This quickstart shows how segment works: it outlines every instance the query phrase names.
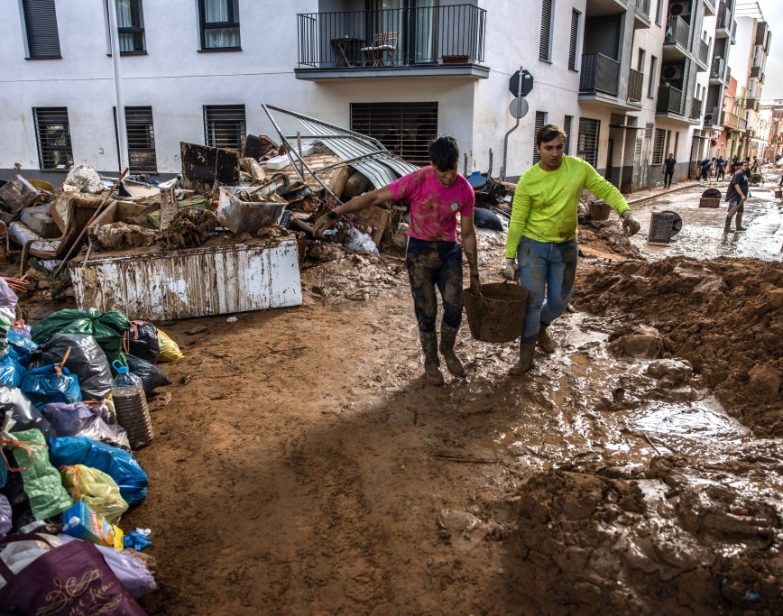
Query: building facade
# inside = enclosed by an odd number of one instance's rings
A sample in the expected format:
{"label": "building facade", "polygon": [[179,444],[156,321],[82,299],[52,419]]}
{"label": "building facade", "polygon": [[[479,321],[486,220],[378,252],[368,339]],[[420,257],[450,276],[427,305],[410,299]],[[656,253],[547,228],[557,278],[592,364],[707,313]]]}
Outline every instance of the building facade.
{"label": "building facade", "polygon": [[[567,153],[584,157],[625,192],[662,184],[661,163],[668,152],[679,160],[678,178],[684,178],[726,131],[725,90],[729,82],[729,55],[735,24],[732,0],[636,0],[204,0],[116,0],[121,78],[131,170],[150,173],[179,173],[180,141],[239,148],[246,133],[276,134],[260,105],[269,103],[370,134],[410,161],[425,164],[427,141],[438,133],[455,135],[466,158],[463,167],[516,177],[536,162],[534,134],[546,122],[561,124],[568,134]],[[61,0],[15,0],[0,27],[0,84],[0,172],[7,174],[17,163],[27,172],[62,172],[73,162],[84,162],[103,172],[116,173],[119,165],[114,89],[106,0],[92,0],[92,10]],[[534,87],[526,97],[529,109],[517,128],[509,112],[509,78],[520,67],[534,75]],[[504,141],[508,133],[508,159],[503,161]]]}

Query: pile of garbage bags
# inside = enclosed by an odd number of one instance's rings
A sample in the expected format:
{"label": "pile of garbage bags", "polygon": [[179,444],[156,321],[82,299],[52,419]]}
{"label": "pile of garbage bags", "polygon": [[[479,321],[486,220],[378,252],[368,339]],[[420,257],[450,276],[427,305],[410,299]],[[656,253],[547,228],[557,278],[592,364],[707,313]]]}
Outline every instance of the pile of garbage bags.
{"label": "pile of garbage bags", "polygon": [[84,613],[101,613],[106,606],[122,605],[124,614],[144,614],[135,600],[156,589],[151,557],[140,552],[151,543],[144,528],[125,533],[121,527],[122,515],[146,499],[148,478],[131,449],[134,423],[128,423],[128,403],[120,410],[119,376],[133,375],[131,383],[138,383],[142,401],[137,412],[148,413],[144,396],[170,383],[158,363],[183,359],[177,343],[148,321],[132,321],[118,311],[65,309],[50,314],[32,327],[16,319],[17,297],[4,278],[0,277],[0,443],[3,459],[0,463],[0,613],[57,613],[50,604],[58,579],[90,573],[85,579]]}

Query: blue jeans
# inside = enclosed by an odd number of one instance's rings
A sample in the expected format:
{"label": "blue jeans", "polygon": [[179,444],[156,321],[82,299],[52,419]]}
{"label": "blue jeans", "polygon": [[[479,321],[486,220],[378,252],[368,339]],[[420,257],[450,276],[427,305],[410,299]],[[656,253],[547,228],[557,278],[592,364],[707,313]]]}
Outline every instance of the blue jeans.
{"label": "blue jeans", "polygon": [[517,253],[520,276],[520,284],[528,293],[527,303],[522,335],[524,341],[528,342],[536,338],[541,325],[547,326],[565,310],[572,298],[577,262],[577,246],[576,241],[561,242],[541,242],[522,236]]}
{"label": "blue jeans", "polygon": [[461,322],[463,303],[462,272],[462,251],[459,243],[444,241],[425,241],[409,237],[406,258],[406,265],[409,276],[416,317],[420,331],[427,333],[435,331],[437,311],[436,287],[440,292],[443,304],[443,323],[457,329]]}

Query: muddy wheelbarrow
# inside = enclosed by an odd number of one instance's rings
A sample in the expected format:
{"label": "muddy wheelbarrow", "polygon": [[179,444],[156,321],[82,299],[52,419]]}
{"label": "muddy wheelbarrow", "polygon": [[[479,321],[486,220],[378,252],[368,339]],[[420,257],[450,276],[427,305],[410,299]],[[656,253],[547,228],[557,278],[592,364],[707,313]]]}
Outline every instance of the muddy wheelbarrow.
{"label": "muddy wheelbarrow", "polygon": [[469,288],[464,290],[464,301],[471,335],[476,339],[483,342],[498,343],[510,342],[520,337],[522,330],[527,300],[527,292],[515,283],[502,282],[481,284],[481,295],[477,295],[471,292]]}

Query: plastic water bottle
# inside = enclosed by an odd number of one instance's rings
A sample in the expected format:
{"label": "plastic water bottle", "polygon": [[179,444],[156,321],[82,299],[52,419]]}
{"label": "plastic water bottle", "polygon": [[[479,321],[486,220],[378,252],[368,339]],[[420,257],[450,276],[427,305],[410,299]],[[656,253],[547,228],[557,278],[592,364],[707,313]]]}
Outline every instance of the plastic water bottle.
{"label": "plastic water bottle", "polygon": [[153,437],[153,428],[142,383],[137,376],[129,372],[128,368],[116,360],[112,364],[117,374],[112,385],[112,397],[118,422],[127,432],[130,444],[133,449],[137,449],[149,444]]}

